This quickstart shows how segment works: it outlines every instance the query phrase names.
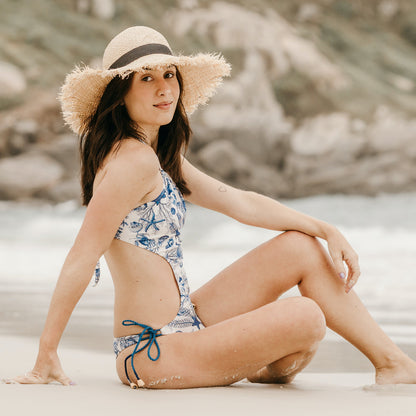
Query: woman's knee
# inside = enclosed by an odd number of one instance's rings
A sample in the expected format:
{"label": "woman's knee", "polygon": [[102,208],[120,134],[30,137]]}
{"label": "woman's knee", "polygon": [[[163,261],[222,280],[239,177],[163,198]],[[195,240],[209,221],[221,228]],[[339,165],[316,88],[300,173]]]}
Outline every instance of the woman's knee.
{"label": "woman's knee", "polygon": [[326,321],[325,316],[322,310],[318,304],[313,300],[307,297],[302,297],[304,303],[305,313],[307,317],[307,323],[309,326],[311,333],[311,338],[313,338],[318,342],[322,340],[325,336],[326,332]]}
{"label": "woman's knee", "polygon": [[297,231],[287,231],[277,237],[283,238],[287,247],[296,259],[299,266],[304,267],[309,270],[313,267],[319,267],[325,263],[327,263],[327,255],[324,248],[316,238]]}
{"label": "woman's knee", "polygon": [[284,299],[290,304],[290,312],[293,328],[297,331],[297,335],[309,346],[313,345],[324,338],[326,331],[326,322],[325,317],[321,309],[317,303],[311,299],[303,296]]}
{"label": "woman's knee", "polygon": [[317,242],[316,238],[304,233],[297,231],[287,231],[280,235],[280,236],[285,239],[288,245],[289,245],[298,251],[304,251],[311,252],[317,248]]}

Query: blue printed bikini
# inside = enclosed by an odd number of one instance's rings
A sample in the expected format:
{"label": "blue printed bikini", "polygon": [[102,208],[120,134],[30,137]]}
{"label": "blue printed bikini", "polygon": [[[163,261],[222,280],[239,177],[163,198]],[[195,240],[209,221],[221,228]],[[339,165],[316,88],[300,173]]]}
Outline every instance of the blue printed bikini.
{"label": "blue printed bikini", "polygon": [[[174,319],[160,329],[154,329],[149,326],[130,320],[125,320],[121,323],[125,326],[137,326],[143,329],[140,333],[121,337],[114,339],[113,345],[116,356],[127,347],[136,344],[134,350],[125,360],[124,364],[127,378],[133,388],[134,386],[127,373],[127,362],[130,358],[133,371],[138,381],[138,385],[143,385],[135,369],[133,362],[135,354],[147,348],[147,355],[152,361],[156,361],[160,355],[160,349],[157,341],[157,337],[178,332],[193,332],[203,328],[204,326],[197,315],[191,301],[189,287],[183,264],[183,257],[181,244],[180,231],[184,223],[186,208],[182,195],[171,178],[164,170],[160,169],[163,180],[163,189],[157,198],[133,209],[124,219],[118,229],[114,238],[148,250],[161,256],[170,264],[179,289],[180,299],[179,311]],[[95,272],[95,282],[97,283],[100,277],[100,267],[98,262]],[[151,352],[153,346],[158,353],[153,357]],[[141,346],[144,341],[148,342]]]}

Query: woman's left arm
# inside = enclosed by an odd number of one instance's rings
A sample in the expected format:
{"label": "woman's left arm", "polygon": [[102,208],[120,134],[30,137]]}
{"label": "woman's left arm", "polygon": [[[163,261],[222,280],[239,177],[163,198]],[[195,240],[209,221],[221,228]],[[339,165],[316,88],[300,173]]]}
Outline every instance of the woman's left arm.
{"label": "woman's left arm", "polygon": [[349,291],[356,282],[360,274],[358,256],[345,238],[336,227],[318,219],[299,212],[284,205],[271,198],[259,194],[255,192],[240,190],[225,184],[201,172],[185,159],[183,159],[183,170],[184,176],[191,193],[186,199],[190,202],[222,213],[231,217],[242,223],[263,228],[279,231],[295,230],[312,236],[321,238],[326,240],[328,244],[328,250],[332,259],[337,272],[341,278],[345,278],[345,272],[344,261],[348,267],[348,275],[346,281],[346,291]]}

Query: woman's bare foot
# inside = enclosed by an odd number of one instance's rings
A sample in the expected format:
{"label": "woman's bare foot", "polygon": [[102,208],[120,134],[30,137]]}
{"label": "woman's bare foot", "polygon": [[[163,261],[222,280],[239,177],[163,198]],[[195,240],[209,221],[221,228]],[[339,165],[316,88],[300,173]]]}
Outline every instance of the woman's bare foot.
{"label": "woman's bare foot", "polygon": [[412,360],[409,357],[405,356],[399,361],[394,361],[388,366],[380,368],[376,368],[376,384],[416,384],[416,362]]}

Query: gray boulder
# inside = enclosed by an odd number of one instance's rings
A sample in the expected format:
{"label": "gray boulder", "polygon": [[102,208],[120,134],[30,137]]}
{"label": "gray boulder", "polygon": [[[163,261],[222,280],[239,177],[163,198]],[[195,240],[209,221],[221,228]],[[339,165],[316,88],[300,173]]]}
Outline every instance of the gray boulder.
{"label": "gray boulder", "polygon": [[[220,93],[213,99],[211,104],[201,110],[198,121],[199,127],[195,132],[197,140],[204,142],[211,141],[216,138],[227,139],[233,142],[238,150],[247,154],[251,160],[261,163],[270,162],[269,155],[292,129],[292,124],[286,120],[281,106],[275,99],[271,84],[266,74],[265,61],[257,51],[251,51],[246,54],[244,70],[233,79],[225,83]],[[258,74],[253,78],[253,73]]]}
{"label": "gray boulder", "polygon": [[28,150],[28,147],[32,144],[36,142],[38,137],[40,128],[38,122],[32,119],[23,119],[21,120],[17,120],[12,127],[9,132],[7,142],[7,150],[10,155],[16,155],[23,152]]}
{"label": "gray boulder", "polygon": [[110,20],[114,18],[115,14],[115,4],[113,0],[92,0],[91,8],[93,16],[105,20]]}
{"label": "gray boulder", "polygon": [[397,151],[407,153],[410,147],[415,148],[416,142],[416,119],[410,120],[405,119],[403,116],[395,113],[386,107],[380,106],[376,112],[374,121],[368,130],[368,137],[370,149],[374,152],[386,152]]}
{"label": "gray boulder", "polygon": [[76,136],[72,134],[66,134],[55,137],[55,140],[50,141],[47,143],[43,143],[36,148],[54,159],[62,165],[65,169],[66,177],[70,177],[77,176],[80,164],[78,154],[78,140]]}
{"label": "gray boulder", "polygon": [[197,155],[200,162],[205,168],[211,172],[213,172],[221,178],[234,179],[238,177],[248,177],[250,170],[250,160],[234,146],[231,142],[224,140],[216,140],[204,147]]}
{"label": "gray boulder", "polygon": [[95,17],[104,20],[110,20],[114,18],[116,9],[114,0],[76,0],[76,8],[78,12],[83,14],[87,14],[91,13]]}
{"label": "gray boulder", "polygon": [[49,157],[38,153],[27,153],[15,157],[11,157],[0,159],[0,199],[21,200],[32,197],[36,192],[50,187],[54,185],[63,177],[64,171],[60,164]]}
{"label": "gray boulder", "polygon": [[78,177],[74,177],[62,181],[51,187],[46,187],[39,191],[36,195],[37,197],[51,201],[55,203],[59,203],[71,200],[75,200],[80,203],[81,189],[80,182]]}
{"label": "gray boulder", "polygon": [[25,77],[20,69],[14,65],[4,61],[0,61],[0,97],[10,97],[14,95],[23,93],[26,89],[27,86]]}
{"label": "gray boulder", "polygon": [[292,191],[290,181],[281,174],[274,168],[264,165],[259,165],[253,164],[249,176],[245,181],[245,183],[240,185],[245,189],[253,190],[262,194],[273,197],[286,197],[291,195]]}

